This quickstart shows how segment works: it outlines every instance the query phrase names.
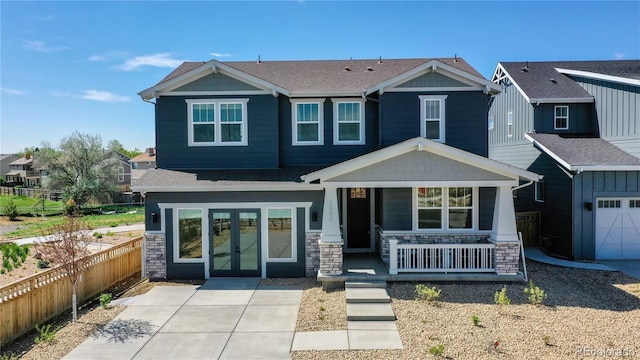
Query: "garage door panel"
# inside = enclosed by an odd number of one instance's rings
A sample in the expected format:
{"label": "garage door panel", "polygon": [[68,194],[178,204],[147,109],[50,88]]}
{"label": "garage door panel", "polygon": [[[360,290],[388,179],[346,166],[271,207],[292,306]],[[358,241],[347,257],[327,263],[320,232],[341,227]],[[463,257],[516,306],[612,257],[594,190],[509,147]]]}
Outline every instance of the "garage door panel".
{"label": "garage door panel", "polygon": [[597,202],[596,217],[596,225],[595,232],[596,258],[601,259],[640,259],[640,206],[640,199],[634,198],[599,198]]}
{"label": "garage door panel", "polygon": [[623,233],[622,238],[624,239],[623,248],[623,258],[629,258],[640,259],[640,211],[631,208],[630,211],[626,212],[623,222]]}

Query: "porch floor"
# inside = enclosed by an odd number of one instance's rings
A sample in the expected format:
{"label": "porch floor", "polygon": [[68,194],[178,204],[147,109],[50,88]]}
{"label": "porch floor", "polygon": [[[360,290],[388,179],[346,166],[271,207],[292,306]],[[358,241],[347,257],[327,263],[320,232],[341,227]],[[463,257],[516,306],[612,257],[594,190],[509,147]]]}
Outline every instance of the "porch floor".
{"label": "porch floor", "polygon": [[342,286],[338,284],[348,281],[411,281],[434,282],[524,282],[524,274],[520,272],[515,275],[498,275],[494,273],[403,273],[395,275],[390,275],[388,267],[376,253],[354,254],[343,254],[343,275],[325,275],[318,273],[317,280],[326,283],[338,283],[332,285]]}

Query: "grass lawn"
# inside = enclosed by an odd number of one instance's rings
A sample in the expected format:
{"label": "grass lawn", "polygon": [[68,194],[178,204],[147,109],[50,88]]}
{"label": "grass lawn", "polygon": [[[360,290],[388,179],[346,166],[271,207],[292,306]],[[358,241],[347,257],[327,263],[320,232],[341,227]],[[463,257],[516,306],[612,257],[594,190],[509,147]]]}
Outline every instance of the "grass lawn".
{"label": "grass lawn", "polygon": [[64,204],[59,201],[53,201],[45,199],[44,210],[43,209],[42,199],[23,196],[10,196],[2,195],[0,198],[0,209],[4,210],[10,199],[12,199],[18,209],[18,212],[23,215],[25,214],[44,215],[56,214],[62,212]]}

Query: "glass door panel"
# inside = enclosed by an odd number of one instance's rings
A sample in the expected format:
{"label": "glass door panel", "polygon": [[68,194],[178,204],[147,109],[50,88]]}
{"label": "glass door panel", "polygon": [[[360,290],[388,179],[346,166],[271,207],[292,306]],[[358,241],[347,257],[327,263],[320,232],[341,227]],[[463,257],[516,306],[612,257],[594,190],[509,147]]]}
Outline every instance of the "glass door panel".
{"label": "glass door panel", "polygon": [[212,251],[213,255],[212,260],[213,261],[212,268],[215,270],[231,270],[232,242],[231,235],[232,231],[231,214],[230,212],[214,212],[212,216],[212,226],[213,242]]}
{"label": "glass door panel", "polygon": [[259,241],[258,234],[258,214],[255,212],[239,212],[239,253],[240,259],[239,264],[240,270],[257,270],[259,262],[258,251],[258,245]]}

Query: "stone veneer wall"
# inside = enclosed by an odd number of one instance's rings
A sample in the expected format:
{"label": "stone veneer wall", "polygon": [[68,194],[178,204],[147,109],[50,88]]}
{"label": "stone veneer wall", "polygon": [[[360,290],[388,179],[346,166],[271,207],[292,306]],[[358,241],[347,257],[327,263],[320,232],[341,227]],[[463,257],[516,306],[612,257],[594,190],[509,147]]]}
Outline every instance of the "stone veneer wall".
{"label": "stone veneer wall", "polygon": [[145,269],[146,271],[145,276],[150,279],[166,279],[166,239],[165,234],[159,233],[145,233],[144,237],[146,245]]}
{"label": "stone veneer wall", "polygon": [[305,265],[305,273],[307,277],[316,277],[320,268],[320,254],[319,241],[321,234],[320,232],[307,232],[305,242],[305,252],[306,256]]}
{"label": "stone veneer wall", "polygon": [[496,274],[501,275],[514,275],[518,273],[519,267],[519,262],[520,250],[519,243],[499,243],[495,243],[496,246],[494,254],[494,262],[496,269]]}
{"label": "stone veneer wall", "polygon": [[342,271],[343,263],[343,242],[337,243],[322,242],[321,239],[318,243],[320,252],[320,273],[323,275],[341,275],[343,270]]}
{"label": "stone veneer wall", "polygon": [[449,243],[466,244],[489,243],[489,234],[485,233],[461,233],[443,234],[404,232],[383,232],[378,230],[376,238],[377,247],[381,258],[388,266],[389,264],[389,251],[390,253],[389,239],[395,238],[395,239],[399,240],[399,244],[445,244]]}

